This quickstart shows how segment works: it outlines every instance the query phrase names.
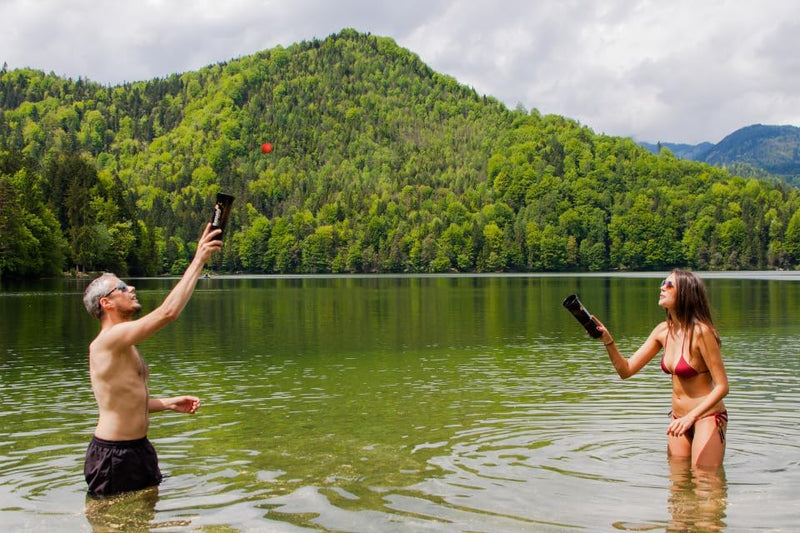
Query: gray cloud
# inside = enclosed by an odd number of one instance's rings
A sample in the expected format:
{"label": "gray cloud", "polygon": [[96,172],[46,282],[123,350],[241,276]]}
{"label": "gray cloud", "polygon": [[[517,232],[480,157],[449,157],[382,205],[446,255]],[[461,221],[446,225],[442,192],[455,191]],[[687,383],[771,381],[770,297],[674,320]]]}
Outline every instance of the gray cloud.
{"label": "gray cloud", "polygon": [[659,2],[647,0],[574,0],[506,1],[408,0],[404,2],[303,0],[281,2],[266,0],[153,0],[134,2],[115,0],[0,0],[0,16],[5,30],[0,34],[0,60],[13,68],[29,67],[110,84],[167,76],[281,45],[328,36],[346,27],[392,38],[437,70],[508,104],[571,117],[603,134],[631,136],[638,140],[681,142],[719,141],[723,136],[749,123],[800,124],[800,56],[794,53],[800,43],[800,28],[793,3],[780,0],[724,0]]}

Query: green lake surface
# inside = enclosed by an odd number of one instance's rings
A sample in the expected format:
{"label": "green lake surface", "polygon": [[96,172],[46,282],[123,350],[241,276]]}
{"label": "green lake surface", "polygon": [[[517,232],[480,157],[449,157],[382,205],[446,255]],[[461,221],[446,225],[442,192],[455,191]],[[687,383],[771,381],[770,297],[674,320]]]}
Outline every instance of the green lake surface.
{"label": "green lake surface", "polygon": [[[619,380],[599,342],[589,339],[560,302],[572,292],[609,327],[623,353],[629,356],[665,316],[657,301],[662,273],[582,275],[226,277],[203,278],[181,317],[138,347],[151,370],[150,389],[154,397],[193,393],[203,400],[198,414],[154,413],[149,436],[157,450],[165,479],[159,488],[98,502],[87,498],[82,471],[84,454],[97,418],[88,376],[87,347],[100,326],[81,306],[84,279],[0,285],[0,521],[8,531],[246,531],[449,532],[594,531],[794,531],[800,524],[797,493],[800,479],[800,273],[700,273],[709,291],[731,389],[725,401],[730,417],[724,468],[700,472],[665,457],[671,381],[658,367],[658,357],[633,379]],[[159,305],[176,279],[125,279],[135,286],[145,312]]]}

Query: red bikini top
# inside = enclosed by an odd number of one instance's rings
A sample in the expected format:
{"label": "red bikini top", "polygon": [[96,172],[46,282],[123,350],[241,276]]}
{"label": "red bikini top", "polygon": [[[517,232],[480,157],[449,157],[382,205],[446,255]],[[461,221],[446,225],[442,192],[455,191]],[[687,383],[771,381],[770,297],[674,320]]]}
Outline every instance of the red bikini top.
{"label": "red bikini top", "polygon": [[670,371],[666,366],[664,362],[664,355],[666,350],[669,334],[667,334],[667,339],[665,339],[664,350],[664,354],[662,354],[661,363],[661,368],[665,373],[673,375],[673,374],[682,379],[686,379],[691,378],[708,371],[700,372],[690,366],[684,357],[684,344],[681,345],[681,355],[673,371]]}

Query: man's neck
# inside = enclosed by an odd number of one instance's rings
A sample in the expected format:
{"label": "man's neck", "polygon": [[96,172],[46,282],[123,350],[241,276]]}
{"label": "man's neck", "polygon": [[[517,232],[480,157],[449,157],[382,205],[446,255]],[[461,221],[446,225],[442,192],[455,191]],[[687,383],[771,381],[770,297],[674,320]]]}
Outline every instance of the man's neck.
{"label": "man's neck", "polygon": [[126,316],[116,312],[105,313],[101,320],[101,329],[106,329],[118,324],[132,320],[133,315]]}

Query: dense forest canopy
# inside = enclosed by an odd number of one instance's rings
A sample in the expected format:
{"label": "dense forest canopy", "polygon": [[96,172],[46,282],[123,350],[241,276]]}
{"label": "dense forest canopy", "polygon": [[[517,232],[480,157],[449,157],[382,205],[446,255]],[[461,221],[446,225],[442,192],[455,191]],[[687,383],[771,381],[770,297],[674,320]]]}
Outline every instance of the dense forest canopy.
{"label": "dense forest canopy", "polygon": [[[797,189],[778,182],[738,177],[710,165],[679,160],[667,149],[655,155],[626,138],[598,135],[571,119],[507,107],[435,71],[390,39],[345,30],[328,38],[273,49],[180,75],[111,87],[27,69],[0,72],[0,276],[44,276],[66,271],[112,270],[121,275],[152,275],[183,272],[218,190],[237,196],[224,250],[211,267],[222,271],[258,273],[649,270],[685,266],[701,269],[796,268],[800,262],[800,202]],[[276,148],[265,156],[258,147],[267,140]]]}

